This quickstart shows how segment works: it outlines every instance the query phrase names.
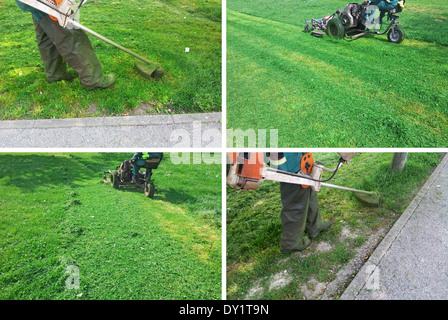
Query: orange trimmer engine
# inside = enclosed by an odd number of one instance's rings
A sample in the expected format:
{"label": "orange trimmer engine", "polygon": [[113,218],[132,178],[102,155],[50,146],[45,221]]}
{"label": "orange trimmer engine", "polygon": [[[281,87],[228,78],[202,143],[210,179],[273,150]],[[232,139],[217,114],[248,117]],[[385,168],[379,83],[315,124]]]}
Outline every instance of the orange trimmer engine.
{"label": "orange trimmer engine", "polygon": [[227,153],[227,185],[235,189],[246,190],[255,190],[263,182],[262,173],[264,166],[264,157],[263,153],[257,152],[238,152],[234,153]]}
{"label": "orange trimmer engine", "polygon": [[[301,169],[300,171],[304,173],[311,174],[314,164],[314,159],[312,153],[309,152],[304,154],[301,160]],[[302,185],[303,188],[307,188],[310,186],[308,185]]]}
{"label": "orange trimmer engine", "polygon": [[[50,1],[46,1],[48,2],[56,6],[57,6],[62,3],[62,0],[48,0]],[[50,18],[55,21],[57,21],[59,20],[55,17],[51,15],[49,15]]]}

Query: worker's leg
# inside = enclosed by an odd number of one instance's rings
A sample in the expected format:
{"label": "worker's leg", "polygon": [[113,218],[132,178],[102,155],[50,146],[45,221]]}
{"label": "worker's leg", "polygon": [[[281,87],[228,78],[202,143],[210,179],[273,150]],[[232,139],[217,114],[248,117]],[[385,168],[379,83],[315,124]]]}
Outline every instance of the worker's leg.
{"label": "worker's leg", "polygon": [[138,174],[140,167],[134,163],[132,170],[133,177],[134,175],[135,177],[139,175]]}
{"label": "worker's leg", "polygon": [[395,8],[398,2],[398,0],[392,0],[388,1],[384,0],[382,1],[380,1],[377,5],[380,11],[380,21],[381,25],[383,23],[383,19],[388,11],[389,11]]}
{"label": "worker's leg", "polygon": [[91,44],[85,32],[79,29],[67,29],[62,27],[55,21],[48,16],[47,16],[37,22],[41,28],[49,38],[56,48],[59,53],[74,70],[78,73],[80,81],[83,87],[88,90],[105,87],[107,81],[111,81],[112,79],[104,77],[101,67]]}
{"label": "worker's leg", "polygon": [[314,238],[318,236],[321,231],[327,230],[331,225],[331,221],[327,220],[322,221],[320,213],[318,207],[318,203],[317,192],[311,188],[307,188],[309,195],[309,205],[308,209],[307,218],[306,229],[311,238]]}
{"label": "worker's leg", "polygon": [[138,159],[140,160],[136,160],[133,165],[133,169],[132,171],[133,175],[137,177],[139,173],[140,168],[144,166],[146,162],[145,161],[144,159]]}
{"label": "worker's leg", "polygon": [[44,31],[33,17],[33,21],[35,26],[36,39],[38,47],[46,72],[46,78],[48,82],[58,81],[70,78],[67,72],[66,63],[62,56],[60,55],[55,46],[51,40]]}
{"label": "worker's leg", "polygon": [[298,185],[286,183],[280,183],[280,187],[282,203],[281,219],[282,221],[282,231],[280,248],[281,252],[286,253],[299,250],[303,250],[311,244],[311,240],[305,235],[305,229],[307,218],[307,214],[309,203],[309,191]]}
{"label": "worker's leg", "polygon": [[139,176],[139,171],[145,164],[145,160],[143,159],[138,159],[140,160],[136,160],[133,164],[133,168],[132,172],[133,176],[132,175],[132,180],[136,185],[141,187],[144,186],[140,183]]}

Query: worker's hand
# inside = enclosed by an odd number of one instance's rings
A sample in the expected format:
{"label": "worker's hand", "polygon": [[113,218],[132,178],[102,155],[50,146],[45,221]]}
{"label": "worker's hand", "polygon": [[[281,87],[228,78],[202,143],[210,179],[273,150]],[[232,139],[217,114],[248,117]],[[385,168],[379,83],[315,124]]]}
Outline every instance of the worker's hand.
{"label": "worker's hand", "polygon": [[347,152],[348,153],[342,152],[338,152],[338,153],[341,157],[341,158],[347,162],[347,164],[350,163],[350,162],[354,155],[356,155],[356,152],[351,152],[353,153]]}

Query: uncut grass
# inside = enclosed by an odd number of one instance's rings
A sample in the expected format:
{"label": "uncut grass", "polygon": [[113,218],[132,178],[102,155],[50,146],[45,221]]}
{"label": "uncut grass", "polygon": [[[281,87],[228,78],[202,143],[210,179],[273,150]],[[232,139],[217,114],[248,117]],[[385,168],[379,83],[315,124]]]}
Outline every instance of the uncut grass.
{"label": "uncut grass", "polygon": [[[437,146],[446,141],[447,123],[447,90],[444,84],[448,71],[447,36],[423,36],[412,38],[413,33],[400,45],[390,44],[384,37],[367,37],[354,41],[337,41],[327,38],[315,38],[302,32],[304,20],[324,14],[327,6],[333,10],[346,5],[342,2],[330,4],[322,1],[312,4],[308,2],[273,4],[257,1],[252,5],[233,0],[229,3],[228,24],[228,116],[229,128],[279,129],[279,145],[284,147],[295,145],[298,139],[303,139],[311,146],[384,146]],[[417,32],[437,22],[415,13],[418,8],[410,6],[402,14],[401,22],[405,29],[411,29]],[[448,12],[448,6],[440,4],[437,9],[429,7],[430,12],[438,11],[438,16]],[[404,19],[408,16],[421,19],[421,23],[409,23]],[[445,28],[447,24],[440,24],[439,29]],[[244,112],[237,106],[245,105]]]}
{"label": "uncut grass", "polygon": [[[102,182],[102,170],[112,169],[124,159],[130,158],[130,154],[77,154],[0,155],[1,188],[0,226],[0,282],[2,299],[219,299],[221,294],[220,281],[221,277],[220,202],[220,180],[215,177],[221,172],[218,165],[190,165],[174,166],[167,156],[155,172],[156,194],[154,200],[147,199],[141,190],[131,188],[117,190]],[[67,290],[65,284],[68,275],[64,273],[69,265],[79,266],[81,290]],[[201,182],[188,188],[178,182],[194,181],[200,177]],[[204,202],[198,195],[204,195]]]}
{"label": "uncut grass", "polygon": [[[374,234],[381,229],[389,227],[406,208],[430,174],[440,161],[441,153],[410,153],[404,170],[400,173],[393,173],[389,168],[393,153],[362,153],[356,155],[350,164],[342,167],[330,183],[370,191],[379,191],[381,195],[381,204],[379,208],[366,207],[356,200],[352,193],[323,187],[318,195],[320,211],[324,219],[330,219],[333,223],[330,229],[314,239],[311,248],[301,253],[286,255],[279,252],[281,229],[280,211],[281,205],[279,185],[273,182],[265,182],[255,191],[242,192],[227,188],[227,299],[309,299],[302,290],[312,278],[326,285],[334,279],[337,272],[354,257],[360,247]],[[273,281],[275,275],[282,275],[286,271],[292,281],[286,286],[278,289],[269,289]],[[316,153],[315,159],[323,162],[326,166],[331,167],[336,165],[338,157],[335,153]],[[332,246],[330,250],[323,252],[316,250],[320,243]],[[352,236],[341,240],[342,230],[349,230]],[[248,294],[256,288],[262,288],[255,294]]]}
{"label": "uncut grass", "polygon": [[[22,12],[13,1],[0,0],[0,13],[4,18],[0,23],[8,32],[3,33],[0,42],[2,64],[0,66],[0,119],[64,118],[90,116],[125,115],[140,106],[148,113],[179,113],[219,111],[221,107],[221,30],[220,21],[221,11],[220,2],[199,0],[193,1],[111,1],[104,3],[87,3],[81,11],[81,23],[95,31],[152,61],[160,63],[169,74],[161,81],[148,80],[140,76],[133,68],[135,58],[92,36],[89,37],[105,73],[114,73],[117,77],[117,85],[106,90],[85,91],[81,86],[78,79],[72,82],[61,82],[48,84],[45,79],[45,74],[35,40],[34,28],[30,14]],[[190,47],[190,53],[185,52],[186,47]]]}

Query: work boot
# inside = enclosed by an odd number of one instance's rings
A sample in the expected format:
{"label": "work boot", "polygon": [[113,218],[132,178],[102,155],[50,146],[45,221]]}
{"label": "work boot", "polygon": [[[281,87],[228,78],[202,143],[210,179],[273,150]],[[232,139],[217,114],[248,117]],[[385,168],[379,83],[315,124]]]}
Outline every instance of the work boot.
{"label": "work boot", "polygon": [[312,241],[309,237],[305,235],[302,240],[297,245],[290,249],[288,249],[280,247],[280,249],[281,253],[286,254],[296,251],[302,251],[309,247],[311,245]]}
{"label": "work boot", "polygon": [[321,232],[327,230],[331,227],[332,224],[331,221],[327,220],[323,220],[321,223],[320,227],[315,231],[314,232],[310,232],[309,235],[311,238],[315,238],[318,237]]}
{"label": "work boot", "polygon": [[139,181],[139,180],[136,175],[133,174],[132,177],[132,181],[137,187],[141,187],[143,186]]}
{"label": "work boot", "polygon": [[86,90],[103,89],[110,87],[116,83],[116,78],[113,74],[109,74],[105,76],[104,77],[101,82],[94,87],[89,88],[85,87]]}

